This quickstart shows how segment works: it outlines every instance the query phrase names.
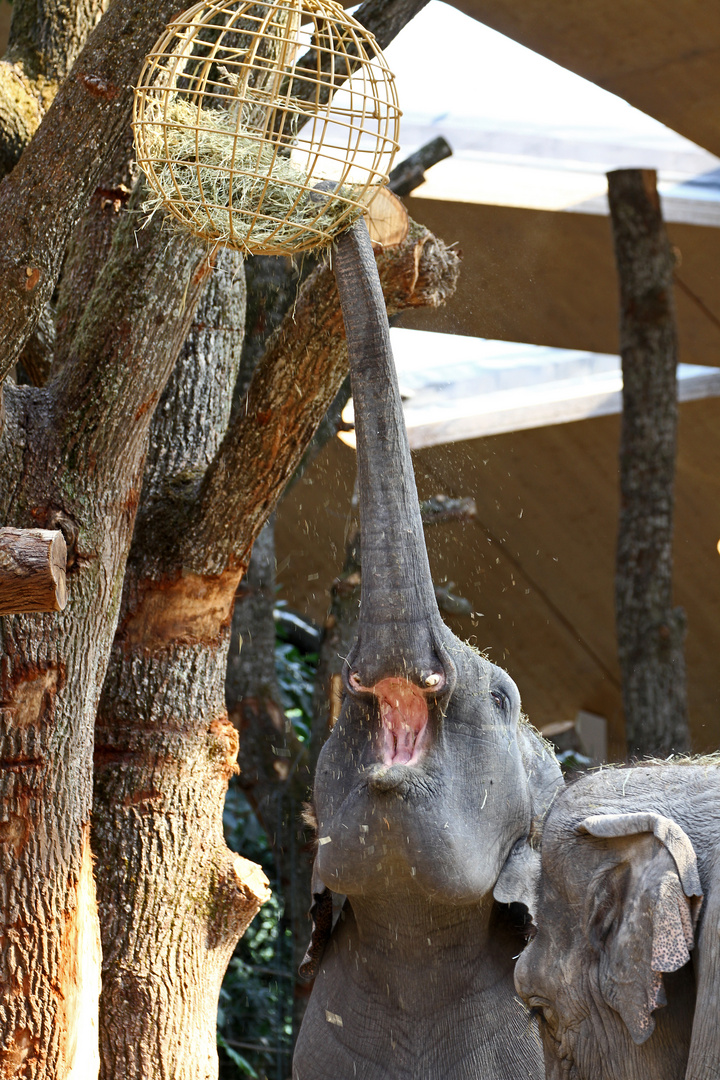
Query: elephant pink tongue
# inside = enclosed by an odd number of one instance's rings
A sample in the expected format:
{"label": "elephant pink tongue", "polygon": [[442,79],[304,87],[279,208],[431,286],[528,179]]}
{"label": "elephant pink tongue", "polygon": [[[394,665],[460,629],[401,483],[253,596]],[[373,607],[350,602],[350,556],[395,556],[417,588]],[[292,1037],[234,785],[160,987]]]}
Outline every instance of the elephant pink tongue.
{"label": "elephant pink tongue", "polygon": [[418,688],[405,680],[396,678],[383,679],[373,687],[373,692],[379,702],[384,734],[382,750],[383,763],[388,765],[416,763],[424,744],[427,730],[428,711],[426,698]]}

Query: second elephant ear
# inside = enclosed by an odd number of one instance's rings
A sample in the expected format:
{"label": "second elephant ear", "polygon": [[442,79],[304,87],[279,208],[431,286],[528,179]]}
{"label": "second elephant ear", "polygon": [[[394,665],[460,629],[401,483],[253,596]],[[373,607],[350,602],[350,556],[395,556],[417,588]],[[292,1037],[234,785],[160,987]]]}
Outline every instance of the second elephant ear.
{"label": "second elephant ear", "polygon": [[614,855],[599,878],[593,881],[586,914],[588,937],[599,954],[598,981],[604,1000],[622,1017],[635,1044],[645,1043],[655,1029],[653,1010],[667,1003],[661,974],[678,970],[689,960],[702,898],[696,855],[689,837],[675,821],[652,812],[589,816],[576,827],[578,833],[618,842],[608,851]]}

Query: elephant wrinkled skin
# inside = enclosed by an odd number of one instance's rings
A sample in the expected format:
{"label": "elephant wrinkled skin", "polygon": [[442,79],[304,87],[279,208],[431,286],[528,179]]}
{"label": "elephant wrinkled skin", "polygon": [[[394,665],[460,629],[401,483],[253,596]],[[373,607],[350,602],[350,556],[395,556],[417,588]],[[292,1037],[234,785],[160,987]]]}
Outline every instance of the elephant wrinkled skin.
{"label": "elephant wrinkled skin", "polygon": [[586,775],[558,795],[544,825],[541,861],[527,848],[511,892],[530,907],[537,931],[516,965],[516,987],[527,1004],[539,1013],[548,1080],[706,1080],[720,1075],[720,1026],[717,1021],[720,985],[720,761],[717,757],[604,770]]}

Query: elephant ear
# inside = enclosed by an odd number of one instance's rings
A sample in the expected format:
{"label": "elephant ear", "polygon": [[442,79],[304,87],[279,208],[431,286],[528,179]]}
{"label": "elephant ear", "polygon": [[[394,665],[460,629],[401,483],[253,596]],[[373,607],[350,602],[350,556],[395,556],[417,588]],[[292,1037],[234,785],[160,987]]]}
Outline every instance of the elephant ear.
{"label": "elephant ear", "polygon": [[502,904],[521,903],[527,908],[530,918],[534,920],[537,908],[537,889],[540,872],[540,854],[532,848],[526,839],[522,837],[511,849],[493,890],[493,898]]}
{"label": "elephant ear", "polygon": [[621,1016],[634,1042],[639,1045],[649,1038],[655,1027],[653,1011],[667,1002],[662,982],[662,973],[678,970],[689,960],[702,898],[696,855],[689,838],[682,828],[669,818],[650,812],[590,816],[577,826],[577,832],[600,838],[623,840],[621,859],[592,884],[587,913],[588,936],[599,955],[599,987],[604,1000]]}
{"label": "elephant ear", "polygon": [[521,903],[527,908],[530,917],[534,922],[537,908],[537,891],[540,875],[540,854],[533,845],[538,843],[544,819],[564,782],[561,770],[550,747],[528,723],[522,722],[519,728],[519,743],[531,801],[531,819],[530,835],[518,839],[509,853],[493,890],[493,897],[500,903]]}
{"label": "elephant ear", "polygon": [[333,894],[324,884],[321,880],[314,864],[311,885],[312,901],[309,913],[312,921],[311,939],[298,970],[300,977],[311,982],[315,977],[333,929]]}

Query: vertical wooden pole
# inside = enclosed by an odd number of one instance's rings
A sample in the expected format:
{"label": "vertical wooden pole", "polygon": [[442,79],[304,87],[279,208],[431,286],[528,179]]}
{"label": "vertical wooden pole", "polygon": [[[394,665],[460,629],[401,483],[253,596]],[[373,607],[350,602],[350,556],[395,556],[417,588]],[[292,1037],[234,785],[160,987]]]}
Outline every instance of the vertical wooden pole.
{"label": "vertical wooden pole", "polygon": [[664,228],[654,171],[626,169],[608,173],[610,209],[620,292],[620,336],[623,378],[623,409],[620,454],[620,508],[616,571],[616,620],[628,753],[661,755],[689,750],[684,642],[686,624],[683,610],[672,606],[672,544],[677,421],[677,341],[673,297],[673,256]]}

